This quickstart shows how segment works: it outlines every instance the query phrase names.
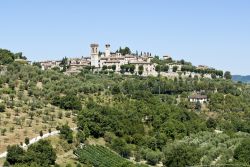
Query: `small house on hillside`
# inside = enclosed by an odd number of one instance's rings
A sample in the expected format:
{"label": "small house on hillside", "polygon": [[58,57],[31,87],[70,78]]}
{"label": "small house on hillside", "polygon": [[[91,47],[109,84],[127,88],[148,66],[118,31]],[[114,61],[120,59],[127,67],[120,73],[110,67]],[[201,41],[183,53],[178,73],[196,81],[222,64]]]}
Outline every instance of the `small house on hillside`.
{"label": "small house on hillside", "polygon": [[195,94],[197,95],[192,95],[188,97],[189,101],[192,102],[197,103],[195,102],[200,102],[202,104],[205,102],[209,101],[208,100],[207,96],[205,95]]}

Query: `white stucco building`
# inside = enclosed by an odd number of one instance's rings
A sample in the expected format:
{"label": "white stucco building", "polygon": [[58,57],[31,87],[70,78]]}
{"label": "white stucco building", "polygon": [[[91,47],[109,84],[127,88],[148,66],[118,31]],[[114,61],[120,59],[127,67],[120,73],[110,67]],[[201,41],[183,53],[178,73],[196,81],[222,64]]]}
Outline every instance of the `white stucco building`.
{"label": "white stucco building", "polygon": [[188,97],[189,101],[192,102],[197,103],[195,102],[200,102],[202,104],[208,101],[208,99],[206,95],[195,94],[197,95],[192,95]]}

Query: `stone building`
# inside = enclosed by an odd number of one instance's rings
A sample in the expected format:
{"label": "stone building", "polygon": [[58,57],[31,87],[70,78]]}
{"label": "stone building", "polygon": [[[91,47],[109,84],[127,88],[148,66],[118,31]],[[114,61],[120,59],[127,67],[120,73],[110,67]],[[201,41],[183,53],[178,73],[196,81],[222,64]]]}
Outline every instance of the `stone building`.
{"label": "stone building", "polygon": [[[137,73],[139,69],[139,66],[143,66],[143,73],[144,75],[148,75],[152,73],[154,70],[154,66],[151,62],[151,59],[152,61],[153,57],[148,55],[139,56],[131,54],[124,55],[124,56],[119,53],[112,53],[110,49],[110,44],[106,44],[105,47],[105,52],[99,56],[96,56],[96,52],[93,51],[98,51],[98,45],[96,44],[91,44],[91,65],[93,65],[95,61],[95,68],[100,69],[102,69],[104,65],[105,66],[109,67],[115,65],[116,67],[115,72],[120,72],[121,68],[121,66],[127,64],[131,64],[135,65],[135,72]],[[98,61],[95,60],[99,59],[98,60]]]}
{"label": "stone building", "polygon": [[[152,62],[153,58],[150,53],[146,53],[138,55],[139,54],[129,54],[123,55],[118,52],[111,52],[111,44],[106,44],[104,52],[99,52],[99,45],[95,43],[90,45],[90,55],[86,57],[76,58],[69,58],[67,64],[67,70],[65,74],[79,73],[83,69],[87,67],[95,70],[93,71],[100,71],[104,69],[113,71],[116,73],[121,73],[121,66],[129,64],[135,66],[134,73],[135,75],[139,74],[143,76],[150,76],[148,75],[156,76],[160,75],[166,77],[173,78],[184,77],[195,77],[195,76],[202,77],[211,78],[211,74],[204,74],[201,76],[201,74],[193,72],[185,72],[181,71],[183,65],[177,62],[178,61],[173,61],[171,57],[168,55],[163,56],[162,60],[169,60],[165,61],[167,66],[169,67],[168,71],[164,71],[158,72],[156,70],[157,64]],[[51,69],[57,67],[64,69],[60,65],[62,61],[43,61],[39,63],[41,64],[43,70]],[[209,68],[206,66],[198,66],[197,69],[204,69],[202,70]],[[191,98],[190,100],[195,101],[200,99]],[[124,73],[128,75],[132,74],[128,72]],[[138,69],[144,69],[141,71]]]}
{"label": "stone building", "polygon": [[61,61],[57,61],[49,60],[48,61],[44,61],[38,62],[41,64],[42,70],[46,70],[51,69],[57,67],[61,68],[60,67],[60,65]]}
{"label": "stone building", "polygon": [[197,103],[195,102],[200,102],[202,104],[208,101],[208,99],[206,95],[194,94],[196,95],[192,95],[188,97],[189,101],[192,102]]}
{"label": "stone building", "polygon": [[99,66],[99,50],[98,49],[99,45],[97,44],[92,44],[90,45],[91,47],[91,66],[95,66],[93,67],[98,68]]}
{"label": "stone building", "polygon": [[[139,70],[140,65],[141,66],[143,67],[142,76],[149,76],[147,75],[157,76],[158,74],[155,70],[155,66],[157,65],[153,63],[150,61],[154,58],[149,53],[145,53],[141,55],[131,54],[121,55],[121,53],[113,52],[111,52],[110,47],[111,49],[110,44],[106,44],[105,46],[105,50],[103,53],[99,52],[99,45],[94,43],[90,45],[91,50],[90,51],[90,56],[88,57],[76,58],[69,58],[68,61],[66,74],[78,73],[84,68],[88,66],[94,67],[94,70],[99,71],[105,66],[110,70],[115,66],[115,72],[119,73],[121,71],[121,67],[122,65],[131,64],[135,66],[135,69],[134,74],[138,74]],[[51,69],[55,67],[59,67],[61,69],[63,68],[60,66],[61,62],[62,61],[44,61],[40,62],[41,65],[43,70]],[[164,56],[164,59],[170,59],[170,57],[168,56]],[[169,64],[170,69],[170,73],[173,65]],[[178,69],[182,68],[178,65]]]}
{"label": "stone building", "polygon": [[90,57],[86,57],[84,58],[72,58],[68,60],[68,66],[67,73],[77,73],[81,72],[81,70],[85,67],[90,66]]}

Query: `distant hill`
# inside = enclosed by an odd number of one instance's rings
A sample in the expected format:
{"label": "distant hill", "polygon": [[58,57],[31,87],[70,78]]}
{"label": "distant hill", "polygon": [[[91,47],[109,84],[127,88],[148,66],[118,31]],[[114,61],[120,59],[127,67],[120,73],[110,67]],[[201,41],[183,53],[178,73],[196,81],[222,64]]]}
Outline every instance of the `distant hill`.
{"label": "distant hill", "polygon": [[245,76],[237,75],[233,75],[232,78],[234,81],[239,81],[247,83],[250,83],[250,75]]}

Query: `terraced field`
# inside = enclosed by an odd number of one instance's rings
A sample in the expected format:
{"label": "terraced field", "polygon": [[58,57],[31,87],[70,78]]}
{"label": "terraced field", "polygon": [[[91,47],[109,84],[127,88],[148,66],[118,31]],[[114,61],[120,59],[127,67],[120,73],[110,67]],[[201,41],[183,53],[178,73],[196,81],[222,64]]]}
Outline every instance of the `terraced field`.
{"label": "terraced field", "polygon": [[97,146],[89,145],[87,146],[82,147],[84,148],[78,149],[75,152],[76,156],[77,154],[78,159],[81,163],[94,165],[92,166],[97,167],[120,167],[125,166],[138,167],[142,165],[136,165],[123,158],[115,153],[111,151],[107,148],[103,146]]}

